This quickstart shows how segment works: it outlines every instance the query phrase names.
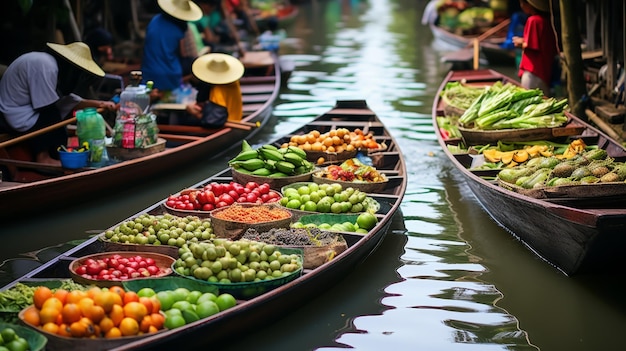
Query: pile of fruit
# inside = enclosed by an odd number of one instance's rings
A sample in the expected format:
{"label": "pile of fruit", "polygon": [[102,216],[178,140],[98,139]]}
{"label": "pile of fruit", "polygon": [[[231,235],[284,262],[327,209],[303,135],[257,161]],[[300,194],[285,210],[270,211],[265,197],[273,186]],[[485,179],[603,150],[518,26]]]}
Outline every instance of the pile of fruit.
{"label": "pile of fruit", "polygon": [[295,146],[305,151],[310,151],[334,153],[340,153],[346,151],[354,151],[360,149],[380,149],[385,147],[384,144],[379,143],[375,140],[372,132],[364,133],[363,130],[357,128],[353,132],[345,128],[339,128],[323,133],[317,130],[313,130],[306,134],[300,135],[293,135],[288,143],[281,145],[281,148],[287,148],[290,146]]}
{"label": "pile of fruit", "polygon": [[366,183],[377,182],[383,182],[387,180],[385,175],[377,171],[375,167],[364,164],[357,158],[353,158],[345,161],[339,165],[331,165],[326,167],[322,170],[314,174],[315,176],[332,180],[335,180],[351,182],[362,182]]}
{"label": "pile of fruit", "polygon": [[233,296],[227,293],[216,295],[210,292],[204,292],[180,287],[173,290],[162,290],[157,292],[151,288],[143,288],[137,291],[138,296],[155,298],[160,302],[161,308],[165,316],[164,326],[168,329],[174,329],[210,316],[235,306],[237,301]]}
{"label": "pile of fruit", "polygon": [[338,183],[326,183],[320,184],[309,182],[309,183],[285,187],[283,191],[283,197],[280,201],[281,205],[291,209],[295,209],[304,211],[326,213],[352,213],[369,212],[374,213],[378,210],[379,204],[372,198],[368,196],[365,192],[349,187],[345,189]]}
{"label": "pile of fruit", "polygon": [[373,229],[378,222],[378,218],[374,215],[368,212],[364,212],[359,214],[357,218],[353,221],[348,221],[329,223],[330,222],[317,223],[301,221],[297,221],[291,224],[291,228],[298,228],[315,229],[331,231],[351,232],[363,234],[367,234],[369,230]]}
{"label": "pile of fruit", "polygon": [[237,182],[232,181],[229,183],[221,183],[213,182],[204,186],[202,189],[185,189],[178,194],[169,196],[165,203],[167,207],[180,210],[211,211],[218,208],[229,206],[235,203],[254,203],[258,204],[275,202],[281,199],[280,194],[270,190],[270,185],[266,183],[248,182],[244,185]]}
{"label": "pile of fruit", "polygon": [[30,346],[27,340],[22,336],[17,333],[12,327],[7,327],[0,330],[0,350],[17,351],[24,351],[31,350]]}
{"label": "pile of fruit", "polygon": [[214,239],[210,241],[192,243],[181,248],[179,257],[174,264],[175,271],[179,274],[210,282],[228,283],[249,282],[268,280],[282,277],[290,274],[302,268],[302,258],[294,254],[283,254],[273,245],[242,239],[233,241],[225,239]]}
{"label": "pile of fruit", "polygon": [[306,152],[301,149],[296,147],[284,148],[278,148],[269,144],[263,145],[257,149],[252,149],[245,139],[242,143],[242,149],[239,154],[229,161],[229,165],[241,173],[257,176],[277,178],[305,174],[313,170],[314,166],[311,162],[307,161],[307,157]]}
{"label": "pile of fruit", "polygon": [[138,278],[144,278],[161,275],[171,271],[169,267],[160,268],[154,258],[135,255],[129,257],[125,257],[119,254],[114,254],[101,258],[87,258],[81,261],[74,268],[74,272],[78,275],[91,280],[116,281],[121,281]]}
{"label": "pile of fruit", "polygon": [[116,338],[124,336],[131,336],[154,333],[164,328],[165,316],[160,313],[161,305],[158,299],[154,297],[141,297],[136,293],[117,286],[109,288],[92,287],[86,291],[58,289],[54,292],[45,286],[39,286],[35,291],[33,297],[33,304],[22,311],[21,317],[24,322],[49,333],[61,336],[77,338]]}
{"label": "pile of fruit", "polygon": [[131,220],[124,221],[112,229],[105,231],[104,235],[104,239],[116,243],[150,245],[168,245],[177,247],[181,247],[189,241],[193,242],[203,240],[207,240],[215,236],[209,219],[203,219],[193,216],[180,217],[170,214],[156,215],[142,214]]}

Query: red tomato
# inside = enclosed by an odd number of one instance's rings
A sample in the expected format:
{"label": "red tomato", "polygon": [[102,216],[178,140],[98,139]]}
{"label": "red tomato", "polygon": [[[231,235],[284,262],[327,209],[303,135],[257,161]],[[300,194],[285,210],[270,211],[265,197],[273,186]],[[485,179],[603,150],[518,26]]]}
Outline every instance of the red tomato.
{"label": "red tomato", "polygon": [[247,199],[246,196],[242,196],[238,198],[237,198],[236,202],[239,203],[245,203],[249,201]]}
{"label": "red tomato", "polygon": [[196,195],[196,199],[199,204],[203,204],[207,203],[206,191],[201,191]]}
{"label": "red tomato", "polygon": [[203,205],[202,210],[205,211],[211,211],[216,208],[215,207],[213,203],[207,203]]}
{"label": "red tomato", "polygon": [[269,194],[262,194],[261,197],[262,202],[265,203],[269,201],[270,199],[270,198]]}
{"label": "red tomato", "polygon": [[245,188],[252,190],[257,188],[259,186],[258,183],[251,181],[252,182],[247,182],[245,186]]}
{"label": "red tomato", "polygon": [[224,187],[221,185],[223,184],[215,183],[213,184],[212,185],[212,190],[215,196],[220,196],[224,191]]}
{"label": "red tomato", "polygon": [[230,195],[226,193],[220,195],[219,200],[220,202],[224,202],[230,205],[234,203],[234,198]]}
{"label": "red tomato", "polygon": [[151,266],[149,265],[155,265],[155,260],[152,258],[150,257],[148,257],[144,259],[147,264],[147,265]]}
{"label": "red tomato", "polygon": [[86,273],[86,266],[82,265],[76,268],[76,274],[81,275],[87,274]]}
{"label": "red tomato", "polygon": [[205,203],[211,204],[215,204],[216,200],[214,192],[209,190],[210,191],[205,191],[205,194],[207,202]]}
{"label": "red tomato", "polygon": [[185,208],[183,209],[188,210],[192,210],[194,209],[194,205],[191,203],[187,203],[186,205],[185,203]]}
{"label": "red tomato", "polygon": [[228,195],[229,195],[234,199],[238,198],[240,194],[235,190],[230,190],[229,192],[228,190]]}
{"label": "red tomato", "polygon": [[147,267],[147,271],[152,275],[154,275],[158,274],[160,270],[157,266],[153,265],[151,265]]}
{"label": "red tomato", "polygon": [[229,206],[229,204],[223,201],[219,201],[218,203],[217,201],[216,208],[219,208]]}
{"label": "red tomato", "polygon": [[246,195],[246,198],[248,202],[252,202],[253,203],[257,201],[258,197],[258,195],[257,197],[254,193],[250,193]]}
{"label": "red tomato", "polygon": [[258,190],[261,194],[265,194],[269,193],[270,189],[270,188],[269,184],[265,183],[259,185]]}

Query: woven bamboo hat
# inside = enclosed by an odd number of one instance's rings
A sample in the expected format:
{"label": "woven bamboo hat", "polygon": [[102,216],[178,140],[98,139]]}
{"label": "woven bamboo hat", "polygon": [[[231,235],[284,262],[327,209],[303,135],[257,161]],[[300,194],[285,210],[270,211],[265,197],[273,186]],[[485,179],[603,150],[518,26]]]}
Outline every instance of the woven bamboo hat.
{"label": "woven bamboo hat", "polygon": [[93,60],[90,49],[84,42],[74,42],[66,45],[51,43],[47,43],[47,46],[72,63],[85,70],[99,77],[104,77],[105,73],[99,65]]}
{"label": "woven bamboo hat", "polygon": [[244,65],[240,60],[230,55],[221,53],[210,53],[199,57],[192,63],[192,71],[195,76],[202,81],[212,84],[226,84],[231,83],[241,78],[244,72]]}
{"label": "woven bamboo hat", "polygon": [[162,10],[171,16],[180,20],[187,21],[197,21],[202,17],[203,13],[201,8],[197,4],[192,1],[188,0],[158,0],[158,4]]}
{"label": "woven bamboo hat", "polygon": [[550,10],[550,4],[549,0],[526,0],[528,3],[536,9],[543,12],[549,12]]}

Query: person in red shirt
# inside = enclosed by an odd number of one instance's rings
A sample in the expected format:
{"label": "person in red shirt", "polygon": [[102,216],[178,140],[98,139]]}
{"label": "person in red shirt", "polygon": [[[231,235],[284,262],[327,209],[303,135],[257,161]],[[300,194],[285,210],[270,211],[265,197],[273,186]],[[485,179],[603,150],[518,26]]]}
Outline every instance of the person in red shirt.
{"label": "person in red shirt", "polygon": [[513,42],[516,47],[520,47],[523,51],[518,74],[521,79],[522,86],[529,89],[540,88],[547,97],[550,93],[550,85],[555,57],[558,53],[556,38],[549,16],[550,12],[550,5],[548,0],[520,0],[521,9],[529,16],[525,24],[523,37],[513,37]]}

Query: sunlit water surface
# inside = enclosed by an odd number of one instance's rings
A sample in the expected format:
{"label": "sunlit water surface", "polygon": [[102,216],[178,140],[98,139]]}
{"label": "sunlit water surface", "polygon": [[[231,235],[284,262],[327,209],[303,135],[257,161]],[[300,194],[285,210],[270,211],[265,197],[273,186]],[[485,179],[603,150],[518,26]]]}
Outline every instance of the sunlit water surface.
{"label": "sunlit water surface", "polygon": [[[275,107],[273,122],[251,142],[259,145],[296,128],[332,107],[337,99],[365,99],[392,132],[406,157],[409,183],[402,207],[383,243],[361,266],[332,289],[276,321],[263,322],[256,331],[243,333],[222,345],[219,349],[300,350],[353,348],[359,350],[618,350],[626,324],[622,295],[615,288],[620,277],[566,277],[534,255],[508,233],[491,221],[462,182],[459,174],[448,165],[436,141],[430,115],[433,98],[448,68],[440,59],[445,50],[434,41],[428,29],[420,24],[424,1],[398,0],[345,1],[341,0],[312,0],[302,4],[298,19],[287,28],[289,36],[282,53],[296,63],[296,68]],[[37,249],[72,240],[78,240],[106,228],[151,204],[222,169],[235,151],[150,180],[135,189],[127,189],[62,212],[19,223],[8,223],[1,229],[10,244],[0,248],[1,257],[10,258],[27,251],[36,256]],[[56,252],[59,248],[38,253],[41,259]],[[511,67],[504,72],[513,75]]]}

